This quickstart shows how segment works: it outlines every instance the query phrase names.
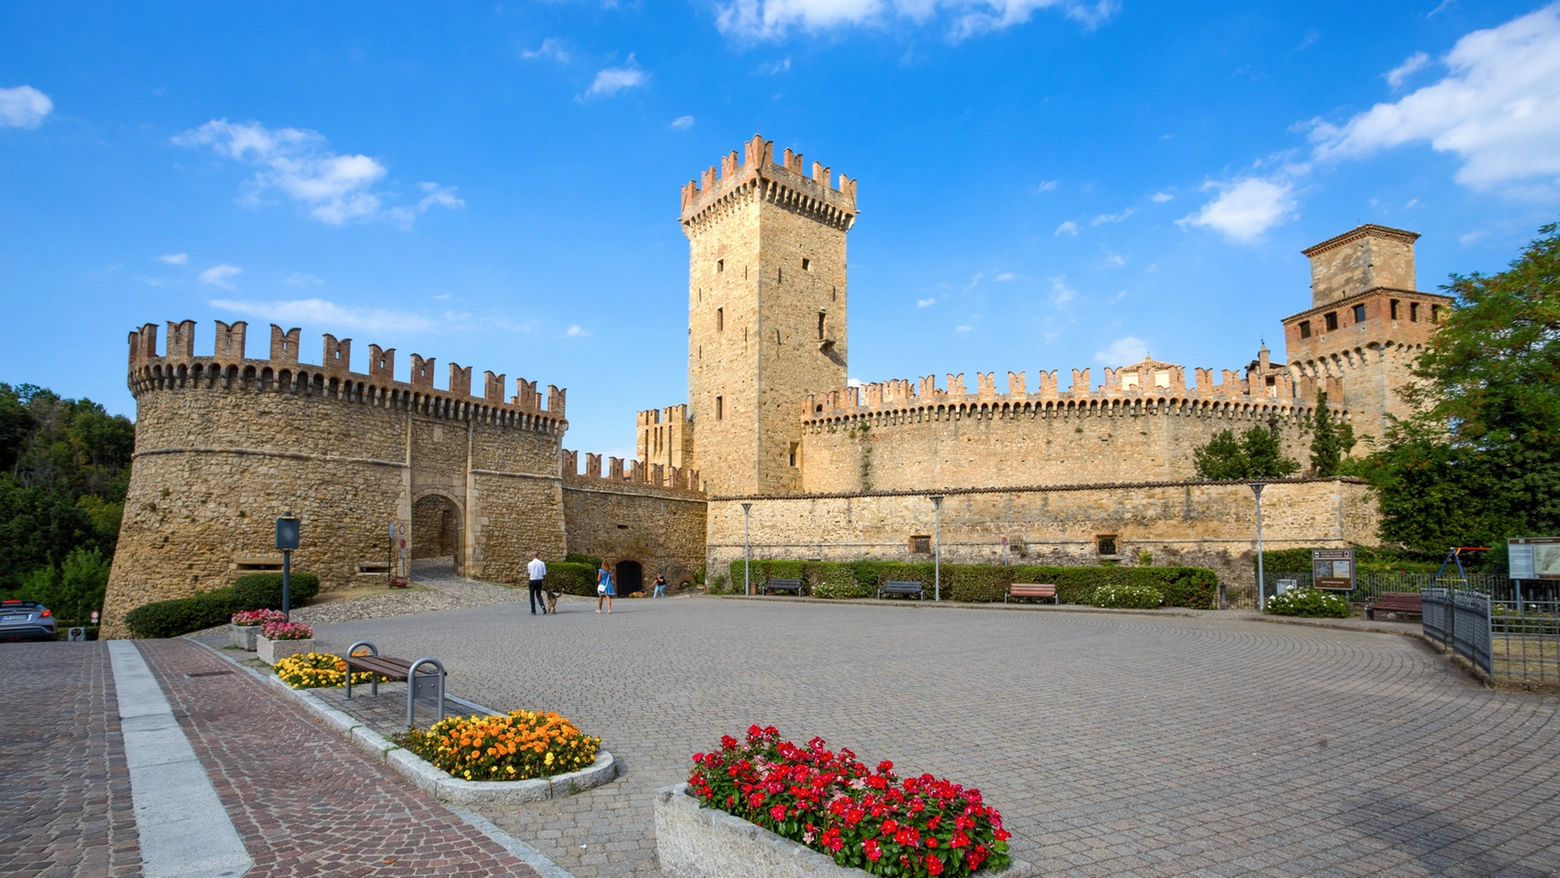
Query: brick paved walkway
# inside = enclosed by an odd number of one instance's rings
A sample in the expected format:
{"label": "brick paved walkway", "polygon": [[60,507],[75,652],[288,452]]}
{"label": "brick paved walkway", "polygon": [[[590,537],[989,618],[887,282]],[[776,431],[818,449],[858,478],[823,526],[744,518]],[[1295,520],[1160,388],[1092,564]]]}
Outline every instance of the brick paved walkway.
{"label": "brick paved walkway", "polygon": [[[536,871],[404,781],[398,774],[370,758],[249,676],[196,644],[179,641],[147,641],[139,644],[256,864],[247,876],[363,875],[406,876],[440,875],[487,876],[536,876]],[[222,671],[230,673],[193,677],[187,675]]]}
{"label": "brick paved walkway", "polygon": [[772,723],[796,741],[816,734],[856,750],[868,763],[887,758],[906,770],[933,772],[981,787],[1017,834],[1015,853],[1058,874],[1539,875],[1560,869],[1560,703],[1550,698],[1482,689],[1414,640],[1402,636],[1272,624],[1225,614],[1188,617],[867,606],[696,598],[618,602],[612,616],[594,614],[594,602],[564,602],[558,616],[532,617],[521,607],[499,606],[317,627],[322,649],[371,638],[389,655],[437,655],[450,670],[450,691],[494,708],[555,708],[602,738],[626,771],[615,783],[566,799],[485,814],[580,877],[655,874],[650,803],[653,789],[685,778],[689,755],[754,722]]}
{"label": "brick paved walkway", "polygon": [[117,716],[112,674],[106,649],[97,644],[0,644],[0,811],[0,876],[99,876],[139,874],[140,861],[129,780]]}

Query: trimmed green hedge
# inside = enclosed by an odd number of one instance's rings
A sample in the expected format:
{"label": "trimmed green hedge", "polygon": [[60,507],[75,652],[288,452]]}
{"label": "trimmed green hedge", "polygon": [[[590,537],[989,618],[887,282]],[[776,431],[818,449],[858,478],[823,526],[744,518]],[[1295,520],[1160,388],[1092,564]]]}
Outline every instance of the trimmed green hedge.
{"label": "trimmed green hedge", "polygon": [[[599,563],[582,563],[571,561],[547,562],[547,572],[544,578],[544,588],[552,592],[588,596],[596,596],[596,582]],[[570,558],[583,557],[576,555],[569,555]]]}
{"label": "trimmed green hedge", "polygon": [[[168,638],[228,623],[232,613],[245,610],[282,608],[281,573],[259,573],[240,576],[234,586],[195,594],[189,597],[151,603],[136,608],[127,613],[125,621],[134,638]],[[317,575],[299,572],[290,574],[289,589],[292,607],[301,606],[318,593],[319,581]]]}
{"label": "trimmed green hedge", "polygon": [[[1216,605],[1218,577],[1212,569],[1185,566],[1109,567],[1097,566],[983,565],[943,564],[941,580],[944,599],[977,603],[1002,601],[1008,586],[1015,582],[1056,584],[1060,603],[1093,604],[1096,590],[1105,585],[1156,589],[1163,597],[1165,606],[1211,609]],[[920,581],[932,592],[935,565],[930,562],[857,561],[853,562],[803,562],[765,559],[751,561],[751,580],[756,588],[769,578],[803,578],[809,593],[822,597],[842,598],[875,596],[878,585],[888,581]],[[739,594],[743,580],[743,562],[740,558],[730,564],[731,581]]]}
{"label": "trimmed green hedge", "polygon": [[565,563],[576,564],[584,564],[589,565],[594,569],[600,568],[603,563],[603,559],[599,556],[577,553],[566,553],[564,560]]}
{"label": "trimmed green hedge", "polygon": [[[232,589],[234,611],[261,609],[282,609],[282,573],[269,573],[248,574],[238,577]],[[289,594],[291,605],[299,607],[318,594],[319,582],[317,575],[306,573],[291,573],[289,585]]]}

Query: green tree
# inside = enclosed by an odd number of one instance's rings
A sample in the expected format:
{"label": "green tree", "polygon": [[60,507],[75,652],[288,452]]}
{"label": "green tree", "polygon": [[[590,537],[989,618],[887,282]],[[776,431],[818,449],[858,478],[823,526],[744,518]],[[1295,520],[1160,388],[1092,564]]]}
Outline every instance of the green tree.
{"label": "green tree", "polygon": [[1338,475],[1344,459],[1356,443],[1352,425],[1335,421],[1328,407],[1327,394],[1322,390],[1318,395],[1316,409],[1311,419],[1312,438],[1311,447],[1311,475],[1321,477]]}
{"label": "green tree", "polygon": [[1260,426],[1253,426],[1238,438],[1232,430],[1224,430],[1215,435],[1210,442],[1194,450],[1194,462],[1199,478],[1215,480],[1274,478],[1292,474],[1301,468],[1296,461],[1284,457],[1277,435]]}
{"label": "green tree", "polygon": [[1500,545],[1507,537],[1560,533],[1560,224],[1547,224],[1507,270],[1493,275],[1453,275],[1446,289],[1457,298],[1457,307],[1445,319],[1413,367],[1417,381],[1402,393],[1416,414],[1389,427],[1383,449],[1372,457],[1367,474],[1377,488],[1383,516],[1382,536],[1423,551],[1443,551],[1450,545]]}

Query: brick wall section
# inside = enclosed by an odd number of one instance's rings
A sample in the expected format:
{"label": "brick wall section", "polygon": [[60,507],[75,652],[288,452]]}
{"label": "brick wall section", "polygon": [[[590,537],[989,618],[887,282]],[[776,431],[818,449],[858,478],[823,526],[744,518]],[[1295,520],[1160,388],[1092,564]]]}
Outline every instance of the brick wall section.
{"label": "brick wall section", "polygon": [[[1011,563],[1074,565],[1098,564],[1096,537],[1115,534],[1122,563],[1132,565],[1140,552],[1150,552],[1155,565],[1187,564],[1212,568],[1230,586],[1250,588],[1254,584],[1255,506],[1252,490],[1242,483],[1185,482],[948,491],[942,507],[941,530],[943,563],[1002,563],[1002,537],[1009,537]],[[934,534],[934,507],[927,490],[886,493],[737,498],[716,496],[709,503],[707,567],[714,574],[744,556],[742,500],[752,502],[750,536],[754,558],[841,560],[932,560],[930,555],[911,553],[911,536]],[[1353,479],[1273,481],[1263,494],[1264,548],[1333,547],[1376,543],[1379,516],[1365,484]]]}
{"label": "brick wall section", "polygon": [[134,606],[231,585],[237,556],[274,554],[274,518],[287,511],[302,518],[303,540],[293,559],[294,569],[319,574],[322,588],[340,587],[357,577],[359,563],[384,565],[391,522],[407,523],[411,545],[419,544],[412,508],[422,497],[443,496],[459,514],[457,563],[468,576],[500,576],[519,568],[532,547],[554,557],[564,552],[561,458],[563,392],[550,387],[548,411],[534,392],[511,401],[483,398],[351,373],[344,362],[332,368],[296,364],[294,332],[272,334],[288,343],[270,360],[218,360],[187,355],[194,326],[180,324],[179,345],[157,357],[154,326],[133,333],[130,384],[137,401],[136,450],[120,536],[108,587],[104,622],[109,636],[124,636],[123,615]]}
{"label": "brick wall section", "polygon": [[564,517],[567,523],[567,551],[600,556],[611,569],[624,559],[641,563],[647,590],[658,572],[665,573],[670,584],[676,586],[692,580],[704,561],[706,530],[706,500],[701,492],[587,477],[566,477],[563,486]]}

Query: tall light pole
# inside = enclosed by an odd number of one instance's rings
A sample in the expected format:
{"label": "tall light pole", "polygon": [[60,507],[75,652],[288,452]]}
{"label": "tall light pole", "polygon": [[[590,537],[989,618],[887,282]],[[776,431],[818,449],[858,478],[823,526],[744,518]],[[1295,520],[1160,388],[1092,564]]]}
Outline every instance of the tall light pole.
{"label": "tall light pole", "polygon": [[1259,613],[1265,609],[1265,590],[1263,556],[1262,527],[1261,498],[1263,489],[1267,483],[1259,482],[1253,482],[1248,485],[1254,492],[1256,504],[1257,560],[1257,600]]}
{"label": "tall light pole", "polygon": [[751,502],[743,502],[741,505],[744,512],[744,543],[745,547],[744,566],[744,595],[750,594],[750,558],[751,552],[750,548],[749,525]]}
{"label": "tall light pole", "polygon": [[931,495],[930,499],[934,505],[934,600],[940,602],[940,510],[944,495]]}

